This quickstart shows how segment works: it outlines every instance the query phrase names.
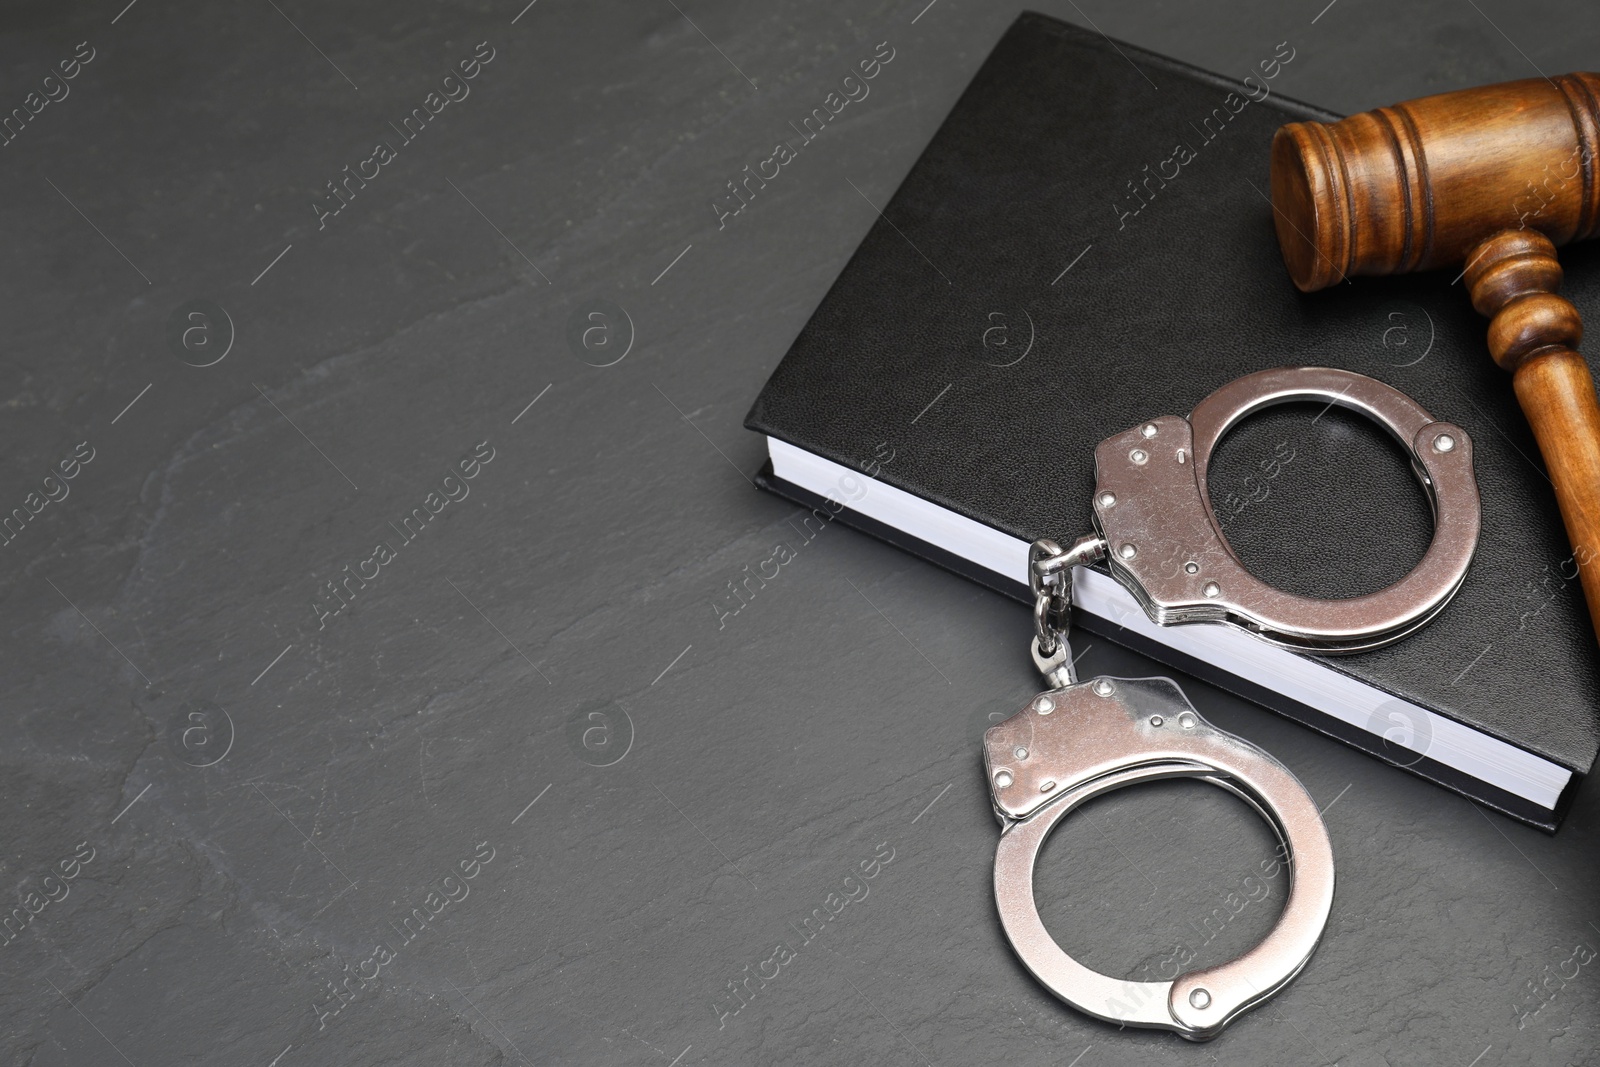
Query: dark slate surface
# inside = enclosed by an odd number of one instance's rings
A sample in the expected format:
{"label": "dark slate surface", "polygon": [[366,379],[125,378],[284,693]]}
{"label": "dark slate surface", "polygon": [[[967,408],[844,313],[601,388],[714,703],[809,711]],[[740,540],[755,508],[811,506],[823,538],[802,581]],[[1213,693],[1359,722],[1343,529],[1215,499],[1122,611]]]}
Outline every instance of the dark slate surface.
{"label": "dark slate surface", "polygon": [[[1585,791],[1560,835],[1549,839],[1199,684],[1186,687],[1207,716],[1271,749],[1326,806],[1341,879],[1327,939],[1297,984],[1207,1048],[1088,1021],[1057,1004],[1009,956],[992,913],[988,873],[996,832],[979,773],[977,735],[1032,692],[1024,610],[842,528],[802,541],[792,507],[749,486],[763,451],[738,421],[886,198],[1017,9],[946,0],[889,5],[575,4],[140,3],[14,4],[0,17],[3,108],[56,95],[0,153],[5,309],[0,510],[55,496],[0,553],[0,615],[5,621],[0,873],[30,923],[0,947],[0,1047],[6,1063],[303,1065],[629,1063],[1471,1064],[1600,1063],[1596,792]],[[1342,112],[1466,83],[1592,66],[1597,22],[1585,4],[1337,4],[1045,5],[1052,13],[1221,72],[1242,74],[1284,38],[1299,49],[1282,91]],[[1152,978],[1177,951],[1220,962],[1266,931],[1284,887],[1236,912],[1224,902],[1272,856],[1266,830],[1225,793],[1180,783],[1105,799],[1065,825],[1042,861],[1040,904],[1057,937],[1094,967]],[[897,52],[871,91],[723,230],[712,201],[883,40]],[[464,60],[477,74],[407,142],[396,127]],[[867,892],[807,941],[798,924],[865,865]],[[782,541],[794,555],[737,615],[723,597]],[[313,205],[346,166],[378,171],[322,229]],[[782,946],[780,973],[736,1014],[727,987]],[[1139,676],[1148,663],[1097,642],[1082,662],[1088,671]],[[323,588],[347,566],[370,577],[338,615]],[[73,479],[44,480],[85,441]]]}

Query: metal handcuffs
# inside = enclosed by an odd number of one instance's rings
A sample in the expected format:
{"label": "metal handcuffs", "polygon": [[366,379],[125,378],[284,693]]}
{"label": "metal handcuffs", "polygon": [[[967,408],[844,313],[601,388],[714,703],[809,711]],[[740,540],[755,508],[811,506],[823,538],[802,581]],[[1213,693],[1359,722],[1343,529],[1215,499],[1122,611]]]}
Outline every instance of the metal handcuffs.
{"label": "metal handcuffs", "polygon": [[[1078,683],[1067,644],[1072,568],[1102,560],[1157,624],[1221,621],[1285,647],[1327,654],[1360,652],[1400,639],[1435,617],[1459,589],[1476,547],[1481,515],[1469,436],[1458,426],[1437,421],[1409,397],[1364,374],[1315,367],[1268,370],[1238,378],[1201,401],[1188,418],[1164,415],[1104,441],[1096,448],[1095,531],[1064,550],[1050,540],[1035,541],[1030,554],[1030,582],[1036,599],[1033,659],[1051,687],[984,735],[984,759],[995,812],[1002,826],[995,867],[995,892],[1003,929],[1023,964],[1053,994],[1087,1014],[1119,1024],[1171,1030],[1194,1042],[1215,1038],[1228,1023],[1288,984],[1308,961],[1327,923],[1334,890],[1333,856],[1326,828],[1311,797],[1290,771],[1263,750],[1204,721],[1170,679],[1097,679]],[[1061,819],[1095,796],[1133,784],[1173,777],[1192,777],[1223,787],[1247,801],[1271,825],[1286,853],[1290,887],[1283,913],[1262,943],[1230,962],[1160,982],[1133,982],[1092,971],[1064,952],[1043,926],[1033,895],[1034,862],[1044,841]],[[1419,564],[1402,580],[1373,594],[1339,600],[1307,598],[1277,590],[1251,575],[1229,547],[1207,494],[1207,469],[1217,442],[1244,417],[1268,405],[1299,400],[1323,401],[1365,414],[1404,444],[1434,512],[1435,536]]]}

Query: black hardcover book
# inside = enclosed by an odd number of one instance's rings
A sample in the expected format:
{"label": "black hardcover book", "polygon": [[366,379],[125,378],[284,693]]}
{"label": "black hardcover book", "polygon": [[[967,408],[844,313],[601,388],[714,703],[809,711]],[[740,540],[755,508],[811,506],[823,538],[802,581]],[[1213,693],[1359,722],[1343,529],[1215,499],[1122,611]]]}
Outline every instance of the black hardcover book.
{"label": "black hardcover book", "polygon": [[[1483,502],[1482,540],[1464,587],[1437,620],[1396,645],[1354,656],[1324,657],[1284,651],[1226,624],[1153,625],[1109,574],[1079,572],[1075,622],[1518,818],[1553,832],[1600,747],[1596,646],[1555,502],[1507,377],[1485,353],[1485,323],[1446,274],[1362,280],[1309,296],[1295,291],[1279,259],[1267,193],[1270,138],[1284,121],[1338,117],[1282,97],[1274,81],[1296,60],[1294,41],[1267,46],[1244,82],[1229,80],[1030,12],[1008,29],[759,395],[746,424],[769,439],[763,486],[1023,600],[1027,544],[1040,536],[1065,542],[1089,530],[1095,444],[1159,414],[1185,415],[1213,389],[1248,372],[1284,365],[1328,365],[1377,376],[1472,435]],[[1420,559],[1432,536],[1432,514],[1400,448],[1356,414],[1289,405],[1252,415],[1223,440],[1213,461],[1208,488],[1232,547],[1259,578],[1292,592],[1323,597],[1361,595],[1397,581]],[[1582,308],[1600,289],[1600,257],[1577,247],[1563,251],[1570,297]]]}

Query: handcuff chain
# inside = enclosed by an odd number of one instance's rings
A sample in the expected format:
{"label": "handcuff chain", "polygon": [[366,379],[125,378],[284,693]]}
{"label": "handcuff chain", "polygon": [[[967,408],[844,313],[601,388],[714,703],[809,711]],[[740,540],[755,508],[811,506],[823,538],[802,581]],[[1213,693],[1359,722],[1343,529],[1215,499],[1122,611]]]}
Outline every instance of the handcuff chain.
{"label": "handcuff chain", "polygon": [[1029,584],[1035,598],[1034,621],[1038,652],[1046,657],[1053,656],[1065,641],[1070,628],[1072,603],[1072,568],[1092,563],[1104,557],[1107,547],[1105,540],[1097,533],[1081,537],[1065,550],[1051,539],[1039,539],[1032,543],[1029,552]]}

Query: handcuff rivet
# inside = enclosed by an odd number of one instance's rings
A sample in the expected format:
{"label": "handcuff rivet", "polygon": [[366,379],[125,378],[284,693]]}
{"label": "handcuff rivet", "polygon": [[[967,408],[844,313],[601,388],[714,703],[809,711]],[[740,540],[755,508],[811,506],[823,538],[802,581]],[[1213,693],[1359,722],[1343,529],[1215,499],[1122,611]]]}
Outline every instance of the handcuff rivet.
{"label": "handcuff rivet", "polygon": [[1152,717],[1149,721],[1151,726],[1159,728],[1164,725],[1164,717],[1157,715]]}
{"label": "handcuff rivet", "polygon": [[1197,721],[1195,716],[1188,712],[1184,712],[1179,717],[1179,723],[1182,728],[1187,729],[1193,729]]}
{"label": "handcuff rivet", "polygon": [[1039,714],[1044,715],[1050,714],[1055,708],[1055,704],[1052,698],[1048,696],[1040,696],[1034,701],[1034,706]]}
{"label": "handcuff rivet", "polygon": [[1099,495],[1099,502],[1102,507],[1108,508],[1113,506],[1116,502],[1116,497],[1114,493],[1106,490]]}
{"label": "handcuff rivet", "polygon": [[1192,575],[1197,573],[1200,569],[1199,563],[1192,561],[1186,563],[1184,568],[1185,572]]}
{"label": "handcuff rivet", "polygon": [[1118,551],[1121,558],[1126,560],[1135,558],[1137,552],[1137,548],[1133,543],[1129,542],[1121,545]]}
{"label": "handcuff rivet", "polygon": [[1056,781],[1052,779],[1047,779],[1040,783],[1040,793],[1047,793],[1053,790],[1056,786]]}
{"label": "handcuff rivet", "polygon": [[1209,598],[1215,598],[1221,595],[1221,586],[1214,582],[1207,582],[1203,588],[1204,595]]}
{"label": "handcuff rivet", "polygon": [[1014,751],[1016,758],[1020,760],[1025,760],[1028,756],[1028,751],[1026,748],[1018,746]]}
{"label": "handcuff rivet", "polygon": [[1436,452],[1446,453],[1452,451],[1455,446],[1455,440],[1450,434],[1440,434],[1433,440],[1433,446]]}
{"label": "handcuff rivet", "polygon": [[1104,697],[1108,697],[1114,692],[1114,687],[1111,682],[1105,679],[1099,679],[1093,685],[1093,691],[1098,695]]}
{"label": "handcuff rivet", "polygon": [[1146,424],[1141,429],[1142,436],[1148,439],[1157,436],[1158,430],[1154,424]]}
{"label": "handcuff rivet", "polygon": [[1010,772],[1002,770],[995,774],[994,778],[996,786],[1003,789],[1008,787],[1012,784],[1014,779]]}
{"label": "handcuff rivet", "polygon": [[1142,449],[1134,449],[1130,454],[1129,458],[1135,465],[1144,465],[1148,460],[1148,453]]}
{"label": "handcuff rivet", "polygon": [[1210,1006],[1211,1002],[1211,997],[1208,991],[1203,988],[1197,988],[1190,993],[1189,1001],[1194,1008],[1199,1009],[1204,1009]]}

